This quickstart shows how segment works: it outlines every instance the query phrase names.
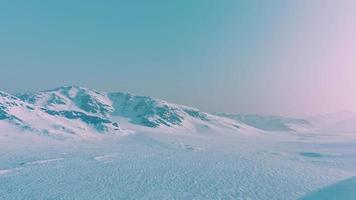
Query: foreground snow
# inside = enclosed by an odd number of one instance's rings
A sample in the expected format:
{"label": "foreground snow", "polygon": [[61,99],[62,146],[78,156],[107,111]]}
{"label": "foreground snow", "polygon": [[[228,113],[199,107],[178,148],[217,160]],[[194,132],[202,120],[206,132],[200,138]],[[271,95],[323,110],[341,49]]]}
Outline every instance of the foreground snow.
{"label": "foreground snow", "polygon": [[[280,133],[269,134],[256,132],[252,132],[248,135],[242,134],[168,134],[152,132],[144,132],[123,136],[112,136],[96,141],[60,141],[29,134],[22,135],[22,141],[15,133],[13,138],[7,137],[0,140],[0,199],[162,199],[277,199],[286,200],[307,197],[318,191],[355,175],[356,157],[355,137],[348,135],[331,135]],[[333,186],[327,196],[331,197],[341,188]],[[338,138],[338,142],[333,142],[334,138]],[[335,197],[330,199],[340,199]]]}
{"label": "foreground snow", "polygon": [[345,200],[349,200],[356,199],[356,177],[352,177],[352,178],[345,180],[339,182],[327,187],[320,190],[307,196],[308,197],[303,198],[303,200],[325,200],[332,199]]}

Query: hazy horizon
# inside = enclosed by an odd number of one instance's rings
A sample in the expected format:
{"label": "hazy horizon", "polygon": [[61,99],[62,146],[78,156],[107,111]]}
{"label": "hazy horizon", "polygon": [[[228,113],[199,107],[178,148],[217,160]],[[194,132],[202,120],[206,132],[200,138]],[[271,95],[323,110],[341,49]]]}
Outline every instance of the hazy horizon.
{"label": "hazy horizon", "polygon": [[0,43],[1,73],[0,90],[11,93],[46,90],[65,85],[77,85],[101,91],[120,91],[155,97],[176,103],[195,107],[208,112],[219,112],[281,115],[284,116],[305,116],[342,111],[356,111],[356,19],[356,2],[351,0],[337,1],[323,0],[309,1],[289,1],[275,0],[266,2],[254,1],[182,1],[172,2],[160,1],[135,3],[126,1],[95,2],[79,1],[74,2],[65,0],[58,2],[44,2],[38,1],[24,2],[14,1],[1,3],[0,11]]}

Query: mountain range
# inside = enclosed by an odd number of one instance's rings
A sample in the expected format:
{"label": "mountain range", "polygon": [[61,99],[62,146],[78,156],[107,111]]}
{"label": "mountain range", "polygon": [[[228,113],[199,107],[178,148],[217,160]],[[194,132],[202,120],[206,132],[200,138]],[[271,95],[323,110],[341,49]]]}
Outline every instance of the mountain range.
{"label": "mountain range", "polygon": [[23,93],[13,95],[0,91],[0,131],[5,132],[8,127],[61,139],[72,138],[90,138],[105,135],[127,134],[139,131],[142,127],[151,130],[182,133],[193,132],[221,132],[238,133],[250,130],[259,131],[277,131],[281,132],[316,131],[325,128],[335,131],[347,131],[351,132],[356,130],[356,115],[352,113],[332,117],[327,115],[301,119],[281,117],[277,116],[247,115],[220,113],[209,113],[201,111],[199,109],[167,102],[159,99],[119,92],[101,92],[78,86],[64,86],[50,90],[32,93]]}

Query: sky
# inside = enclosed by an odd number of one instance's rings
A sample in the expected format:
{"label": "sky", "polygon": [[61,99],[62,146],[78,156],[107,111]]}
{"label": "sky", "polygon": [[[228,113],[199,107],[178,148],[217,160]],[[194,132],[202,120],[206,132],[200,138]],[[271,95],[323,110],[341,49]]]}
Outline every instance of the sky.
{"label": "sky", "polygon": [[101,1],[79,0],[44,1],[30,0],[5,0],[0,2],[0,90],[13,93],[51,89],[63,85],[78,85],[102,91],[121,91],[151,96],[209,111],[237,113],[271,114],[290,116],[302,116],[346,110],[356,111],[356,0],[300,0],[296,1],[276,0],[243,0],[171,0],[111,0]]}

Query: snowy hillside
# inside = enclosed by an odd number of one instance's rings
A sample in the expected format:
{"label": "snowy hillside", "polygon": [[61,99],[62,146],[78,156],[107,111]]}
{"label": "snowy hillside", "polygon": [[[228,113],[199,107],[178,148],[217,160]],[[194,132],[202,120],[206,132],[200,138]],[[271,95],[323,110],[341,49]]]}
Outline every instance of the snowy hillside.
{"label": "snowy hillside", "polygon": [[145,96],[140,96],[124,93],[108,93],[108,98],[112,101],[112,105],[114,109],[112,116],[119,116],[129,118],[131,123],[153,128],[162,127],[169,127],[181,130],[183,128],[191,130],[202,129],[223,129],[231,131],[239,131],[244,125],[239,122],[207,113],[195,108],[175,104]]}
{"label": "snowy hillside", "polygon": [[117,92],[113,93],[100,92],[81,87],[68,86],[40,92],[13,95],[0,91],[0,199],[89,199],[225,199],[290,200],[328,196],[336,190],[344,196],[354,195],[356,161],[355,152],[355,134],[340,133],[341,128],[353,128],[354,114],[340,114],[326,115],[303,119],[268,116],[228,114],[209,114],[198,109],[171,103],[149,97]]}
{"label": "snowy hillside", "polygon": [[111,105],[111,101],[107,98],[106,94],[100,93],[96,91],[81,87],[69,86],[65,86],[54,89],[36,93],[31,93],[17,94],[16,96],[22,100],[30,104],[52,110],[59,111],[74,111],[81,112],[94,115],[106,117],[110,115],[113,111],[113,107]]}
{"label": "snowy hillside", "polygon": [[139,131],[143,127],[159,131],[185,133],[207,133],[211,132],[220,133],[232,133],[268,131],[297,132],[310,130],[349,131],[355,131],[356,115],[352,114],[319,116],[311,118],[302,119],[271,116],[228,114],[224,113],[212,114],[203,112],[198,109],[176,104],[145,96],[141,96],[118,92],[100,92],[86,88],[75,86],[65,86],[54,89],[40,92],[17,94],[16,96],[1,92],[0,113],[0,120],[10,124],[22,130],[34,132],[59,138],[88,138],[111,134],[125,134]]}
{"label": "snowy hillside", "polygon": [[219,113],[216,115],[218,115],[230,118],[246,124],[253,127],[263,130],[268,131],[297,131],[309,129],[312,127],[312,124],[308,121],[304,119],[290,118],[275,116],[252,115],[228,114],[224,113],[223,113]]}
{"label": "snowy hillside", "polygon": [[[165,101],[144,96],[139,96],[120,92],[112,93],[100,92],[77,86],[66,86],[50,90],[39,92],[18,94],[14,96],[4,93],[3,101],[8,103],[2,106],[2,118],[6,119],[16,125],[23,127],[27,127],[27,130],[34,130],[43,134],[52,135],[61,135],[66,138],[69,135],[79,135],[88,134],[97,136],[103,133],[111,134],[116,133],[133,132],[137,130],[126,130],[137,128],[130,125],[128,126],[121,119],[126,119],[130,124],[140,126],[151,128],[169,128],[183,132],[188,130],[192,132],[203,129],[207,131],[212,130],[239,131],[244,128],[248,128],[248,126],[234,120],[202,112],[195,108],[169,103]],[[16,105],[17,113],[13,115],[9,115],[6,111],[13,107],[12,104]],[[27,113],[31,117],[25,118],[20,116]],[[28,118],[34,119],[34,122],[26,122]]]}
{"label": "snowy hillside", "polygon": [[321,115],[319,115],[308,118],[309,119],[307,120],[316,125],[318,131],[327,132],[341,132],[356,133],[356,113],[347,111],[341,111],[343,112],[332,113]]}
{"label": "snowy hillside", "polygon": [[117,123],[111,122],[110,120],[78,111],[72,110],[63,110],[51,109],[51,107],[44,107],[26,102],[19,98],[4,92],[0,92],[0,120],[4,123],[9,124],[24,131],[36,132],[42,135],[46,135],[57,138],[73,138],[78,136],[81,137],[96,137],[91,133],[102,133],[106,132],[114,134],[121,131]]}

